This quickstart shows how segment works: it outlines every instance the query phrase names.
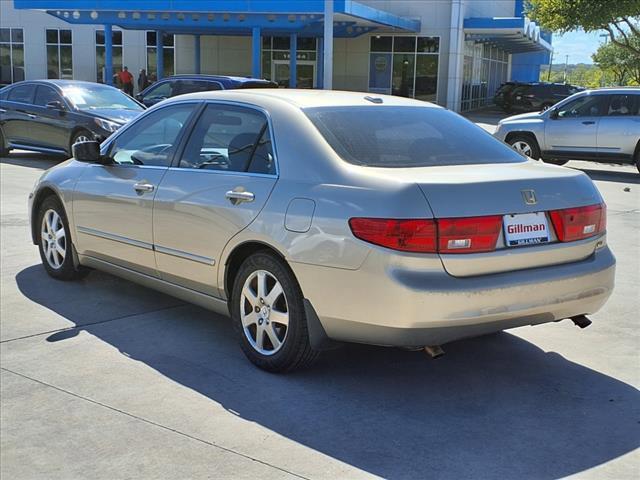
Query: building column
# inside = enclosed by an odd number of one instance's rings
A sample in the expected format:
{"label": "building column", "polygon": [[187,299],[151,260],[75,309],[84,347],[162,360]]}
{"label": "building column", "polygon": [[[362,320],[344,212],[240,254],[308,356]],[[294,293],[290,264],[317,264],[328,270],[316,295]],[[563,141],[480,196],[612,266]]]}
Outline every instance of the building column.
{"label": "building column", "polygon": [[323,64],[323,89],[332,89],[333,65],[333,21],[334,15],[333,0],[325,0],[324,15],[324,41]]}
{"label": "building column", "polygon": [[104,24],[105,52],[105,60],[104,77],[103,82],[108,85],[113,85],[113,59],[112,36],[112,24]]}
{"label": "building column", "polygon": [[261,31],[260,27],[252,27],[252,78],[261,78]]}
{"label": "building column", "polygon": [[164,32],[160,30],[156,30],[156,71],[157,81],[164,77],[164,69],[163,46],[163,36]]}
{"label": "building column", "polygon": [[296,88],[297,84],[297,34],[293,32],[290,36],[290,71],[289,88]]}
{"label": "building column", "polygon": [[323,89],[323,64],[324,66],[323,59],[324,43],[322,37],[317,39],[318,47],[317,45],[316,78],[316,88]]}
{"label": "building column", "polygon": [[194,67],[195,65],[194,72],[196,74],[201,74],[201,39],[199,34],[194,35],[194,36]]}
{"label": "building column", "polygon": [[463,80],[464,56],[464,28],[463,24],[464,18],[462,0],[452,0],[451,5],[451,18],[450,31],[449,54],[449,61],[447,79],[447,86],[446,107],[457,112],[461,109],[462,84]]}

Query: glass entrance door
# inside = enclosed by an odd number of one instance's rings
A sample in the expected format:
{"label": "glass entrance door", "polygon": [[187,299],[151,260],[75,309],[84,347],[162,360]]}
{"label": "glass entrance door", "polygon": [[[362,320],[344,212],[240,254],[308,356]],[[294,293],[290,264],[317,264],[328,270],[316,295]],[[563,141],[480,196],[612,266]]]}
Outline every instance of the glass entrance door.
{"label": "glass entrance door", "polygon": [[[297,88],[310,89],[316,87],[315,78],[316,61],[311,61],[297,60]],[[271,77],[280,87],[289,88],[290,64],[289,60],[274,60],[272,64],[272,73]]]}

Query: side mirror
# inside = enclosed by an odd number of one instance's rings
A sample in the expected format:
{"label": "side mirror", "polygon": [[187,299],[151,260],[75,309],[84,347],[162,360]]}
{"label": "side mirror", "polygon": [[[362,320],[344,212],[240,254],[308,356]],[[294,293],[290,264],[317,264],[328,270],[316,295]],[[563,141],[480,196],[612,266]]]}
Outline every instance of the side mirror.
{"label": "side mirror", "polygon": [[56,110],[65,110],[64,106],[63,106],[62,102],[61,102],[57,100],[54,100],[47,103],[46,106],[47,109]]}
{"label": "side mirror", "polygon": [[88,163],[106,163],[100,153],[100,142],[95,141],[76,142],[72,147],[72,153],[75,160]]}

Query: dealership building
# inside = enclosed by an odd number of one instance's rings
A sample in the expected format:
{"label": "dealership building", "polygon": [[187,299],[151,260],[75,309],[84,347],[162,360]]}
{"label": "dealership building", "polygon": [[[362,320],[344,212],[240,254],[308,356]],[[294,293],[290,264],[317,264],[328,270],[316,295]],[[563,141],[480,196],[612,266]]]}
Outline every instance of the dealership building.
{"label": "dealership building", "polygon": [[0,4],[0,39],[1,83],[9,83],[25,79],[63,78],[111,83],[114,75],[125,66],[136,76],[142,68],[153,78],[190,73],[250,76],[271,79],[283,87],[310,88],[328,88],[400,95],[435,102],[457,111],[471,110],[489,104],[497,88],[506,81],[538,81],[541,65],[548,63],[551,51],[551,36],[526,18],[522,0],[187,0],[4,0]]}

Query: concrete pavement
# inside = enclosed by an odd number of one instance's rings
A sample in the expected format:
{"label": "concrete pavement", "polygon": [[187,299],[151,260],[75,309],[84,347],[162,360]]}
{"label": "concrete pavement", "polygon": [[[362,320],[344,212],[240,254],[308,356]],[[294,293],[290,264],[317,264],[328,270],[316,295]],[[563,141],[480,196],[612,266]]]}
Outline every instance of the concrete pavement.
{"label": "concrete pavement", "polygon": [[229,321],[199,308],[99,272],[72,284],[49,279],[29,238],[26,210],[27,193],[41,172],[56,162],[44,156],[16,153],[1,161],[1,246],[0,359],[1,371],[0,474],[3,479],[58,478],[372,478],[545,478],[632,479],[640,474],[640,365],[638,325],[640,273],[640,179],[634,168],[571,162],[568,166],[584,169],[596,182],[609,206],[609,241],[618,259],[617,284],[613,297],[586,331],[566,322],[522,329],[447,345],[445,358],[434,362],[421,353],[354,345],[324,354],[312,370],[282,377],[261,372],[247,362],[233,338]]}

